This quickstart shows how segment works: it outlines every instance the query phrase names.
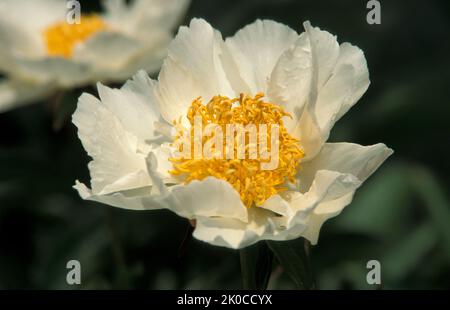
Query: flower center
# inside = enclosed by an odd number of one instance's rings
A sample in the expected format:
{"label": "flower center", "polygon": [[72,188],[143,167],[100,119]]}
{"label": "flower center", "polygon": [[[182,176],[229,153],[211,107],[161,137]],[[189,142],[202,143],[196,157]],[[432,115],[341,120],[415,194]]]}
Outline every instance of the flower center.
{"label": "flower center", "polygon": [[[170,158],[174,168],[169,173],[184,178],[185,183],[211,176],[224,180],[231,184],[240,195],[241,199],[246,207],[259,206],[271,196],[286,189],[286,182],[295,183],[295,176],[304,153],[300,147],[300,141],[289,134],[283,124],[282,118],[289,115],[281,106],[261,100],[265,96],[261,93],[253,97],[242,95],[238,98],[231,99],[223,96],[214,96],[206,105],[202,104],[201,98],[194,99],[188,110],[187,117],[191,126],[187,130],[182,126],[180,121],[173,121],[177,132],[174,138],[173,144],[183,155]],[[209,134],[198,135],[198,129]],[[197,148],[204,150],[199,152]]]}
{"label": "flower center", "polygon": [[59,56],[69,58],[72,56],[73,50],[76,44],[86,41],[90,37],[99,32],[106,29],[107,27],[106,23],[98,15],[92,14],[94,15],[82,15],[79,24],[70,24],[65,21],[56,23],[45,29],[43,34],[47,48],[48,56]]}

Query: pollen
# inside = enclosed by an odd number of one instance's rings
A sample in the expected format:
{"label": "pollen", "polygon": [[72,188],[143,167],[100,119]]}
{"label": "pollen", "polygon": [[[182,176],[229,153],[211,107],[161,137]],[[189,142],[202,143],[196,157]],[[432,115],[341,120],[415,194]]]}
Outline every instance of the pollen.
{"label": "pollen", "polygon": [[[185,155],[170,158],[173,168],[169,173],[182,179],[185,184],[211,176],[227,181],[238,192],[243,203],[246,207],[261,206],[268,198],[287,189],[287,184],[296,182],[295,178],[304,154],[299,140],[289,134],[283,123],[283,117],[291,117],[281,106],[263,100],[265,94],[259,93],[254,97],[242,94],[237,98],[230,98],[223,96],[215,96],[206,104],[202,104],[202,98],[198,98],[193,101],[188,109],[187,116],[190,126],[182,125],[180,120],[173,122],[177,132],[172,143],[178,151]],[[194,121],[200,117],[201,121],[200,128],[205,129],[210,123],[219,128],[224,137],[230,125],[239,125],[246,126],[250,124],[255,124],[257,139],[250,139],[250,132],[245,132],[240,141],[237,133],[231,134],[235,138],[231,148],[225,138],[222,142],[211,143],[217,137],[217,130],[210,135],[202,135],[199,143],[204,147],[213,145],[212,150],[220,156],[205,156],[204,152],[196,156],[194,150],[196,135]],[[277,166],[271,169],[262,169],[262,164],[270,162],[271,158],[262,155],[272,154],[276,147]],[[252,144],[259,144],[266,139],[265,153],[252,151]],[[269,128],[275,125],[278,129],[277,140],[272,139],[272,132]],[[183,153],[186,143],[180,143],[188,138],[191,140],[190,149]],[[237,156],[239,145],[244,143],[244,156]],[[234,156],[225,156],[227,150],[232,150]]]}
{"label": "pollen", "polygon": [[48,55],[51,56],[58,56],[66,58],[70,58],[76,45],[85,41],[96,33],[107,29],[107,24],[97,15],[94,14],[90,15],[81,15],[80,23],[70,24],[65,21],[56,23],[45,29],[43,33]]}

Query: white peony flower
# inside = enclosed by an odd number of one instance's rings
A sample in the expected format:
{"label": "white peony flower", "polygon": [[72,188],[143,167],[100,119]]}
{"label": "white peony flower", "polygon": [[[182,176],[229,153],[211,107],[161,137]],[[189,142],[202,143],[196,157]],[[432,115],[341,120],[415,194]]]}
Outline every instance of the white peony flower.
{"label": "white peony flower", "polygon": [[55,0],[1,0],[0,5],[0,73],[6,74],[6,79],[0,81],[0,112],[31,101],[35,101],[51,94],[58,90],[82,86],[98,81],[121,81],[130,77],[140,68],[152,73],[158,70],[167,50],[167,46],[172,38],[172,29],[188,5],[188,0],[135,0],[128,6],[124,0],[103,0],[105,11],[101,14],[81,15],[80,24],[68,24],[67,17],[73,17],[67,7],[67,1]]}
{"label": "white peony flower", "polygon": [[[365,57],[360,49],[348,43],[338,44],[334,35],[304,23],[305,31],[299,35],[287,26],[268,20],[259,20],[237,32],[233,37],[223,40],[220,33],[203,20],[194,18],[188,27],[182,27],[171,44],[157,81],[151,80],[144,72],[140,72],[120,89],[111,89],[98,83],[99,99],[85,93],[81,96],[73,119],[84,147],[93,159],[89,165],[92,189],[77,181],[75,186],[82,198],[126,209],[143,210],[166,208],[181,216],[196,221],[193,237],[211,244],[233,248],[242,248],[263,239],[274,240],[288,240],[303,236],[316,245],[321,227],[326,220],[339,214],[351,201],[356,190],[381,164],[393,152],[383,144],[364,146],[348,143],[326,143],[333,124],[352,107],[368,88],[369,78]],[[259,165],[263,159],[222,159],[208,158],[201,154],[193,159],[177,157],[181,137],[191,137],[193,115],[201,115],[203,124],[217,124],[223,129],[226,123],[280,124],[279,166],[272,170],[262,170]]]}

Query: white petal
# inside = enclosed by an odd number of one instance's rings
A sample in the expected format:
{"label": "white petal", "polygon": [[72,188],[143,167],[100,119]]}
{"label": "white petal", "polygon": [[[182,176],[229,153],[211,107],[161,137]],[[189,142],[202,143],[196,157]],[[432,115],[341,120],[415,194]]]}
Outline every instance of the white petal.
{"label": "white petal", "polygon": [[201,217],[220,217],[237,219],[243,221],[247,221],[247,209],[243,204],[238,194],[228,182],[212,177],[208,177],[201,181],[194,180],[187,185],[176,185],[170,188],[171,197],[170,198],[170,209],[179,215],[191,219]]}
{"label": "white petal", "polygon": [[328,133],[336,121],[341,117],[358,101],[368,88],[369,84],[369,75],[365,58],[363,52],[358,48],[347,43],[343,43],[340,47],[339,52],[339,57],[336,66],[333,71],[332,75],[320,91],[317,100],[315,108],[316,112],[316,116],[320,127],[323,129],[325,137],[328,137]]}
{"label": "white petal", "polygon": [[[271,95],[275,98],[279,99],[286,108],[294,117],[294,121],[286,120],[292,134],[300,139],[306,155],[303,161],[308,161],[315,157],[329,136],[330,131],[335,122],[362,96],[369,84],[367,65],[362,51],[348,43],[344,43],[339,47],[335,37],[325,31],[313,27],[306,21],[305,26],[306,32],[301,35],[292,53],[287,53],[281,58],[278,70],[274,70]],[[300,97],[297,102],[291,98]],[[308,71],[309,65],[312,65],[312,70]],[[295,49],[299,50],[296,58]],[[283,95],[283,88],[287,89]],[[289,67],[293,68],[288,72]]]}
{"label": "white petal", "polygon": [[[147,184],[141,187],[129,188],[125,186],[119,187],[114,184],[108,187],[115,189],[109,192],[104,190],[99,193],[92,191],[83,184],[77,181],[74,187],[83,199],[95,201],[120,208],[135,210],[164,209],[172,209],[174,198],[168,191],[164,183],[164,162],[165,159],[159,156],[157,148],[154,153],[152,151],[145,159],[145,176],[151,180]],[[165,148],[162,145],[160,149]]]}
{"label": "white petal", "polygon": [[295,137],[299,138],[302,148],[306,156],[302,159],[303,162],[307,162],[316,156],[326,141],[322,131],[317,122],[314,112],[311,110],[308,104],[303,110],[300,118],[294,128],[289,132]]}
{"label": "white petal", "polygon": [[306,21],[305,26],[305,32],[301,34],[295,44],[282,55],[272,74],[269,86],[269,96],[273,101],[282,105],[293,118],[285,118],[286,125],[290,133],[300,139],[305,153],[304,161],[308,161],[316,155],[328,137],[320,126],[317,114],[317,97],[323,89],[323,85],[328,81],[338,61],[339,53],[339,46],[336,37],[325,31],[313,27]]}
{"label": "white petal", "polygon": [[88,200],[99,202],[105,204],[116,207],[121,208],[133,210],[151,210],[167,208],[163,200],[162,200],[160,196],[156,197],[152,200],[143,198],[149,196],[151,192],[151,188],[143,188],[134,190],[124,191],[107,194],[96,194],[88,188],[83,184],[76,180],[76,184],[72,187],[77,190],[81,198]]}
{"label": "white petal", "polygon": [[277,63],[271,75],[269,83],[268,94],[271,101],[283,107],[287,112],[291,114],[292,118],[286,117],[284,123],[286,127],[289,131],[293,131],[300,119],[309,97],[313,70],[312,57],[312,53],[307,35],[304,32],[298,39],[294,45],[283,53]]}
{"label": "white petal", "polygon": [[352,176],[356,181],[353,185],[345,190],[332,191],[334,194],[323,199],[314,207],[313,212],[309,214],[307,229],[301,234],[316,245],[319,236],[319,232],[321,227],[326,220],[339,214],[345,206],[351,203],[354,192],[360,184],[366,180],[382,163],[388,157],[392,154],[392,150],[388,148],[383,144],[378,144],[366,147],[354,144],[346,143],[326,143],[315,159],[303,165],[299,174],[301,191],[308,190],[303,196],[311,195],[310,193],[315,191],[313,187],[320,188],[327,188],[323,184],[319,185],[319,181],[324,171],[327,171],[343,175]]}
{"label": "white petal", "polygon": [[185,116],[188,107],[192,101],[200,96],[207,100],[214,96],[219,94],[229,96],[233,95],[231,88],[223,70],[220,58],[223,46],[223,41],[219,32],[215,31],[206,21],[199,19],[193,19],[189,27],[181,27],[176,37],[170,45],[168,55],[162,67],[159,77],[158,88],[155,93],[162,116],[170,123],[182,116]]}
{"label": "white petal", "polygon": [[331,201],[351,193],[361,183],[353,176],[330,171],[320,171],[313,185],[308,193],[304,194],[297,193],[297,196],[290,203],[290,209],[289,214],[282,217],[277,216],[270,207],[271,203],[267,203],[261,208],[252,208],[248,209],[248,220],[244,221],[236,219],[217,217],[205,217],[201,216],[196,218],[196,227],[194,231],[193,236],[198,239],[215,245],[228,247],[237,249],[245,247],[255,243],[261,240],[289,240],[304,236],[310,222],[310,218],[314,216],[315,209],[320,207],[323,202]]}
{"label": "white petal", "polygon": [[336,65],[339,53],[339,47],[335,37],[329,33],[318,28],[312,28],[309,22],[304,22],[305,32],[305,37],[308,41],[311,54],[311,59],[312,69],[310,77],[310,85],[306,105],[303,109],[303,113],[298,122],[293,128],[292,134],[300,139],[303,145],[305,154],[304,162],[314,157],[328,137],[320,126],[316,111],[317,102],[317,98],[323,86],[330,76],[332,71]]}
{"label": "white petal", "polygon": [[328,139],[329,131],[334,123],[341,116],[356,102],[368,87],[368,76],[367,67],[364,56],[359,49],[348,44],[337,45],[336,38],[318,28],[313,28],[307,23],[305,23],[305,28],[309,38],[311,48],[313,52],[313,64],[315,64],[315,74],[317,74],[317,85],[312,84],[310,99],[310,105],[319,126],[323,132],[322,135],[324,140]]}
{"label": "white petal", "polygon": [[349,65],[353,67],[352,93],[349,99],[344,102],[339,111],[337,118],[338,119],[345,113],[350,109],[350,107],[356,103],[366,91],[370,84],[368,68],[366,59],[362,50],[357,47],[352,45],[349,43],[342,43],[340,46],[340,52],[337,64],[336,63],[335,73],[337,73],[341,67]]}
{"label": "white petal", "polygon": [[248,220],[244,222],[237,219],[230,218],[210,217],[198,217],[196,221],[196,227],[193,233],[195,238],[217,246],[222,246],[235,249],[239,249],[253,244],[267,236],[273,235],[275,228],[275,224],[266,215],[263,210],[248,209]]}
{"label": "white petal", "polygon": [[38,84],[29,83],[22,81],[4,80],[0,80],[0,113],[5,112],[11,109],[16,108],[29,103],[36,102],[50,94],[54,89],[50,85],[42,84],[44,85]]}
{"label": "white petal", "polygon": [[91,95],[83,94],[79,100],[77,109],[73,116],[73,122],[78,128],[78,135],[83,144],[84,148],[93,159],[89,164],[89,168],[91,176],[91,184],[94,194],[105,194],[117,191],[149,186],[151,182],[148,176],[145,161],[145,156],[137,153],[137,138],[126,131],[124,129],[119,121],[101,102]]}
{"label": "white petal", "polygon": [[318,205],[314,211],[314,212],[310,214],[308,221],[308,225],[306,229],[302,232],[302,236],[309,240],[313,245],[317,244],[319,237],[320,230],[322,226],[325,221],[340,214],[345,207],[351,203],[354,193],[354,191],[343,196],[333,200],[324,202]]}
{"label": "white petal", "polygon": [[115,115],[120,121],[124,129],[136,136],[139,140],[142,144],[147,140],[155,138],[158,135],[155,131],[154,123],[159,120],[160,116],[155,103],[152,99],[153,91],[153,84],[145,71],[140,71],[120,89],[113,89],[98,83],[98,89],[101,100],[105,107]]}
{"label": "white petal", "polygon": [[306,33],[307,35],[312,53],[314,70],[317,74],[317,90],[320,91],[323,86],[330,77],[337,63],[339,55],[339,45],[335,36],[317,27],[312,27],[308,21],[304,23]]}
{"label": "white petal", "polygon": [[[159,145],[152,146],[147,157],[147,170],[152,180],[154,180],[155,176],[159,178],[158,182],[161,182],[165,184],[176,184],[180,183],[179,177],[176,177],[169,173],[173,168],[172,162],[168,159],[175,156],[175,150],[171,144],[167,142]],[[149,167],[149,157],[154,158],[152,162],[153,164],[152,171]]]}
{"label": "white petal", "polygon": [[[226,44],[235,63],[235,67],[229,69],[233,70],[237,69],[240,79],[230,79],[235,81],[232,86],[237,93],[255,94],[258,92],[266,92],[268,80],[276,64],[283,52],[287,50],[298,38],[298,34],[293,30],[287,26],[270,20],[257,21],[245,27],[237,32],[233,37],[227,38]],[[231,77],[233,72],[227,72]],[[243,86],[242,81],[245,83]]]}
{"label": "white petal", "polygon": [[285,240],[294,239],[303,236],[315,244],[317,241],[321,225],[326,220],[340,213],[344,207],[350,203],[354,192],[362,183],[354,175],[326,170],[321,170],[316,173],[314,180],[308,190],[305,194],[297,193],[289,202],[292,214],[285,218],[286,223],[285,225],[286,229],[279,234],[277,240]]}
{"label": "white petal", "polygon": [[330,170],[354,175],[362,182],[366,180],[393,152],[390,148],[388,148],[382,143],[369,146],[362,146],[357,144],[347,143],[326,143],[318,155],[312,160],[302,164],[302,167],[298,174],[300,182],[301,190],[304,191],[308,189],[313,180],[315,175],[318,170]]}

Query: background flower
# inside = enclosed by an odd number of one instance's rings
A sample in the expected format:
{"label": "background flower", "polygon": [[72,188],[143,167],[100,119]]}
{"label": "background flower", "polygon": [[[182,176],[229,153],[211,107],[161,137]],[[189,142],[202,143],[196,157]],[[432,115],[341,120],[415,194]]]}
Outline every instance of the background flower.
{"label": "background flower", "polygon": [[103,0],[104,10],[101,14],[83,14],[79,24],[69,25],[66,20],[70,16],[66,1],[54,0],[5,0],[0,3],[0,72],[6,74],[6,79],[0,82],[0,112],[31,101],[36,101],[57,91],[79,87],[99,81],[121,81],[129,77],[139,69],[144,69],[150,73],[157,71],[164,56],[173,31],[186,9],[189,1],[185,0],[136,0],[128,4],[123,0]]}

